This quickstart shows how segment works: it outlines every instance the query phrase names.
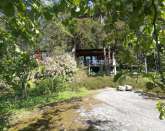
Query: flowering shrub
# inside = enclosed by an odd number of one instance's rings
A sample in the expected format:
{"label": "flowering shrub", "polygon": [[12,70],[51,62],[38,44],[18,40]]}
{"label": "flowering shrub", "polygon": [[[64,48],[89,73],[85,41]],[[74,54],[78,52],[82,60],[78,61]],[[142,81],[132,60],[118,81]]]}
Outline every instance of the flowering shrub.
{"label": "flowering shrub", "polygon": [[76,62],[73,57],[70,57],[72,56],[68,54],[64,54],[62,55],[56,56],[52,58],[53,57],[49,57],[44,60],[45,70],[45,74],[49,76],[62,76],[67,80],[71,80],[73,76],[76,71],[77,68],[75,67],[77,67]]}

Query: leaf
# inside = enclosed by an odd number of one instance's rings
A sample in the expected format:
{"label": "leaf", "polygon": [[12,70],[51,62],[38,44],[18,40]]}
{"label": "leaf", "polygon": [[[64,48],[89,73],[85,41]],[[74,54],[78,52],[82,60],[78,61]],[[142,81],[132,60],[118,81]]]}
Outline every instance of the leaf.
{"label": "leaf", "polygon": [[113,81],[116,82],[124,75],[122,74],[124,73],[121,72],[117,73],[114,77]]}
{"label": "leaf", "polygon": [[15,12],[14,10],[14,6],[16,6],[13,4],[15,3],[10,0],[1,0],[0,5],[0,11],[2,11],[5,15],[9,16],[13,16]]}
{"label": "leaf", "polygon": [[164,103],[160,101],[159,100],[156,106],[158,110],[160,113],[159,118],[162,119],[160,120],[165,119],[165,103]]}
{"label": "leaf", "polygon": [[77,7],[80,3],[80,0],[73,0],[73,5],[74,3]]}

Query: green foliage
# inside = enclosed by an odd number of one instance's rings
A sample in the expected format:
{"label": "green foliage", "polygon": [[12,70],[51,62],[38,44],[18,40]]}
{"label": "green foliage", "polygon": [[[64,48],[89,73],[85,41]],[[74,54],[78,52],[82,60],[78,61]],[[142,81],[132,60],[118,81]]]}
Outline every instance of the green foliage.
{"label": "green foliage", "polygon": [[44,26],[43,31],[39,38],[39,44],[38,42],[37,47],[41,49],[41,50],[45,50],[50,51],[48,52],[52,55],[57,55],[65,53],[66,51],[70,51],[72,46],[71,39],[72,39],[72,35],[64,25],[58,20],[56,19],[58,18],[53,18],[52,20],[46,21],[44,22]]}
{"label": "green foliage", "polygon": [[106,37],[106,33],[105,33],[103,25],[98,22],[88,18],[85,18],[81,19],[75,19],[75,22],[73,27],[72,27],[73,29],[74,43],[77,47],[78,48],[84,48],[88,49],[93,48],[103,48],[104,42]]}
{"label": "green foliage", "polygon": [[43,64],[39,64],[38,69],[39,73],[42,74],[45,72],[45,65]]}
{"label": "green foliage", "polygon": [[117,84],[130,84],[136,88],[136,89],[140,89],[144,91],[145,92],[153,93],[158,96],[163,94],[164,96],[165,90],[163,82],[161,82],[160,77],[158,73],[149,73],[145,74],[147,73],[134,74],[133,72],[127,71],[120,71],[122,72],[118,72],[117,75],[114,76],[113,81]]}
{"label": "green foliage", "polygon": [[64,91],[67,87],[67,85],[65,79],[60,76],[57,76],[53,77],[52,79],[52,77],[39,80],[33,83],[36,85],[32,85],[34,86],[30,88],[30,95],[37,95],[35,94],[39,95],[43,95],[50,94],[54,92],[59,93],[57,92]]}
{"label": "green foliage", "polygon": [[148,91],[153,89],[155,86],[153,82],[147,82],[146,84],[146,88]]}
{"label": "green foliage", "polygon": [[120,64],[125,64],[129,66],[134,65],[138,64],[137,63],[137,59],[133,51],[134,50],[128,49],[121,49],[117,55],[117,59]]}
{"label": "green foliage", "polygon": [[[1,50],[0,57],[1,58],[0,65],[0,76],[3,81],[8,85],[12,87],[12,88],[20,93],[20,90],[22,93],[20,94],[24,97],[28,97],[27,96],[26,88],[29,75],[29,74],[34,67],[36,67],[36,63],[34,59],[32,58],[31,54],[31,50],[26,49],[35,43],[39,33],[40,33],[38,28],[37,26],[39,25],[39,21],[37,21],[39,17],[41,6],[42,6],[40,2],[38,1],[25,2],[21,0],[15,0],[11,2],[10,0],[3,0],[1,4],[0,5],[0,11],[2,16],[0,16],[0,17],[4,19],[3,23],[3,27],[0,27],[0,52]],[[28,8],[32,8],[29,11]]]}
{"label": "green foliage", "polygon": [[160,117],[161,121],[163,119],[165,119],[165,103],[164,103],[160,101],[157,103],[157,108],[160,113],[159,119]]}
{"label": "green foliage", "polygon": [[123,73],[122,72],[118,72],[120,73],[117,73],[114,77],[113,81],[116,82],[122,77]]}
{"label": "green foliage", "polygon": [[28,89],[29,95],[27,99],[21,99],[18,97],[14,95],[8,94],[1,95],[0,100],[0,129],[4,130],[4,127],[6,127],[8,123],[7,119],[10,115],[10,113],[19,112],[22,110],[28,110],[33,109],[36,107],[42,106],[53,102],[58,102],[62,100],[65,100],[70,99],[76,97],[80,97],[88,94],[88,93],[87,89],[83,88],[79,88],[78,90],[74,90],[69,87],[64,78],[55,76],[57,77],[51,78],[46,78],[33,82],[28,81],[29,87]]}
{"label": "green foliage", "polygon": [[165,85],[164,87],[164,84],[162,80],[161,82],[160,75],[159,73],[149,73],[147,74],[143,74],[143,77],[145,77],[149,79],[150,85],[151,86],[152,85],[151,89],[152,88],[157,87],[164,89]]}
{"label": "green foliage", "polygon": [[[1,116],[7,114],[7,113],[11,113],[22,110],[23,109],[33,109],[35,107],[39,107],[39,106],[48,104],[53,102],[57,102],[63,100],[69,99],[75,97],[80,97],[88,94],[88,91],[86,89],[82,88],[81,88],[77,91],[71,90],[73,91],[67,90],[63,91],[58,94],[56,92],[52,93],[49,95],[38,95],[38,94],[31,96],[26,99],[22,99],[16,100],[9,96],[5,98],[3,97],[0,98],[0,114]],[[1,122],[0,124],[1,126]]]}
{"label": "green foliage", "polygon": [[[93,7],[88,7],[88,0],[61,0],[54,5],[46,6],[39,0],[26,1],[20,0],[1,0],[0,7],[0,79],[14,89],[18,96],[26,97],[28,91],[30,96],[27,100],[16,98],[19,100],[12,100],[14,97],[4,96],[0,106],[3,113],[6,109],[10,110],[18,108],[34,106],[38,104],[38,103],[43,104],[47,102],[49,98],[53,100],[57,93],[65,88],[65,81],[73,76],[76,69],[76,63],[70,59],[56,57],[49,63],[49,66],[41,66],[39,72],[42,73],[49,68],[48,74],[49,72],[53,77],[45,77],[37,81],[33,82],[30,77],[31,71],[37,66],[35,61],[32,57],[32,51],[36,47],[49,50],[52,53],[58,54],[62,52],[69,51],[72,46],[72,43],[82,48],[99,48],[110,45],[115,52],[117,57],[117,62],[120,64],[126,64],[130,66],[137,63],[139,71],[141,69],[143,62],[143,57],[152,56],[152,61],[148,64],[156,66],[158,73],[148,74],[147,73],[146,78],[138,78],[138,75],[134,80],[132,73],[128,72],[120,72],[114,77],[114,81],[118,84],[124,80],[136,87],[144,88],[148,91],[160,92],[164,88],[163,77],[163,68],[159,67],[164,64],[164,37],[165,33],[164,28],[165,11],[164,0],[148,0],[144,1],[140,0],[109,0],[105,1],[101,0],[93,0]],[[80,87],[85,87],[89,89],[95,89],[107,86],[114,86],[112,78],[106,76],[104,77],[90,77],[83,81],[72,83],[71,87],[75,88]],[[158,103],[157,107],[161,113],[160,118],[164,118],[164,104]],[[67,92],[64,96],[60,94],[61,98],[70,97],[70,92]],[[103,17],[103,23],[97,22]],[[46,98],[40,95],[47,95],[51,95]],[[35,95],[39,95],[36,98]]]}
{"label": "green foliage", "polygon": [[[12,1],[12,2],[9,0],[3,0],[3,1],[0,7],[0,11],[5,15],[6,23],[6,32],[10,33],[14,38],[17,38],[19,36],[23,39],[29,42],[29,44],[31,43],[35,43],[35,41],[39,33],[39,29],[37,29],[38,24],[39,24],[37,20],[38,20],[40,14],[41,16],[41,11],[40,11],[42,7],[41,3],[38,1],[24,2],[21,0],[17,1],[17,0]],[[31,8],[31,10],[28,10],[28,8]],[[16,44],[18,44],[17,42]]]}
{"label": "green foliage", "polygon": [[[4,82],[11,87],[16,91],[24,91],[26,87],[29,75],[32,69],[36,67],[36,62],[26,53],[14,53],[15,57],[9,56],[7,56],[3,57],[3,61],[1,61],[1,68],[0,73],[1,71],[1,77]],[[25,94],[23,93],[22,95],[24,96]]]}
{"label": "green foliage", "polygon": [[[25,54],[28,53],[26,48],[22,49],[22,43],[24,43],[23,45],[32,45],[36,43],[41,32],[39,32],[43,29],[44,34],[40,36],[46,36],[47,42],[41,39],[42,43],[49,43],[48,46],[51,51],[55,46],[60,45],[59,47],[65,46],[63,47],[66,48],[67,40],[69,40],[64,37],[70,35],[63,25],[58,24],[62,22],[58,22],[50,21],[46,26],[43,24],[44,18],[53,18],[53,12],[55,12],[56,18],[66,24],[72,32],[74,37],[72,40],[82,48],[99,48],[106,44],[110,44],[115,51],[119,51],[117,60],[121,63],[126,63],[130,65],[138,63],[136,57],[136,53],[141,54],[145,53],[145,55],[151,52],[150,49],[156,48],[159,46],[151,46],[155,43],[152,42],[153,38],[156,42],[155,35],[159,34],[163,37],[163,32],[161,28],[162,24],[162,19],[164,19],[163,3],[162,5],[163,0],[146,1],[128,0],[123,1],[121,0],[117,1],[113,0],[109,1],[103,1],[99,0],[93,1],[93,7],[88,7],[88,1],[84,0],[80,1],[81,0],[66,1],[62,0],[53,5],[49,6],[43,5],[40,0],[32,1],[15,1],[3,0],[0,6],[0,10],[3,14],[6,20],[5,25],[5,29],[0,33],[1,35],[2,42],[5,43],[1,48],[3,55],[5,50],[10,54],[8,48],[10,47],[11,51],[13,51],[10,56],[10,59],[14,59],[16,57],[22,57],[21,54],[14,56],[16,48],[21,52],[25,50]],[[104,18],[104,22],[105,23],[101,24],[96,20],[101,18],[100,17]],[[95,19],[86,18],[84,19],[73,19],[76,17],[83,18],[91,16]],[[152,31],[154,24],[158,24],[157,28],[154,27],[154,34],[153,36]],[[18,41],[18,37],[22,42]],[[53,35],[48,35],[54,32]],[[162,38],[160,42],[163,42]],[[14,68],[11,66],[12,70]],[[13,74],[11,72],[11,77]],[[131,45],[131,48],[128,46]],[[56,31],[52,31],[52,29]]]}

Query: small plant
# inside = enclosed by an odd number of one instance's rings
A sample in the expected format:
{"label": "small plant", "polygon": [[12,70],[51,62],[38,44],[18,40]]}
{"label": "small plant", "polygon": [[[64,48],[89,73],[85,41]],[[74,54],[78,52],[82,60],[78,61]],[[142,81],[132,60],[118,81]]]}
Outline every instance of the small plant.
{"label": "small plant", "polygon": [[162,119],[160,120],[165,119],[165,103],[164,103],[160,101],[157,103],[157,108],[160,113],[159,118]]}
{"label": "small plant", "polygon": [[155,86],[154,83],[149,81],[149,82],[146,83],[146,90],[148,91],[154,89]]}
{"label": "small plant", "polygon": [[48,94],[57,93],[61,91],[65,90],[66,86],[66,82],[64,78],[61,76],[53,76],[55,77],[51,77],[38,80],[35,82],[34,83],[35,86],[33,86],[30,92],[30,95],[37,95],[35,94],[40,95],[44,95]]}

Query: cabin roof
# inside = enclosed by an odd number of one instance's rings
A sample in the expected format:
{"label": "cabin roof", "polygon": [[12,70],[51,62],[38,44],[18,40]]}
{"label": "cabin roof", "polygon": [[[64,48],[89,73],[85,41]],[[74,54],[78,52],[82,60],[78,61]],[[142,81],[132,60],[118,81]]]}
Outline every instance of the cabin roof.
{"label": "cabin roof", "polygon": [[[104,49],[77,49],[76,51],[76,55],[77,57],[82,56],[98,56],[103,57],[104,55]],[[106,49],[106,53],[108,50],[109,49]]]}

